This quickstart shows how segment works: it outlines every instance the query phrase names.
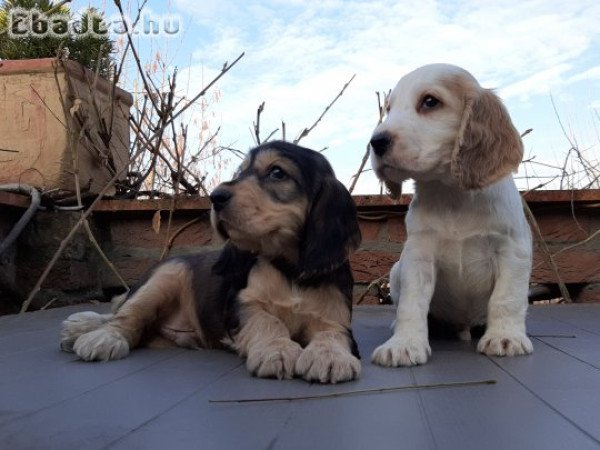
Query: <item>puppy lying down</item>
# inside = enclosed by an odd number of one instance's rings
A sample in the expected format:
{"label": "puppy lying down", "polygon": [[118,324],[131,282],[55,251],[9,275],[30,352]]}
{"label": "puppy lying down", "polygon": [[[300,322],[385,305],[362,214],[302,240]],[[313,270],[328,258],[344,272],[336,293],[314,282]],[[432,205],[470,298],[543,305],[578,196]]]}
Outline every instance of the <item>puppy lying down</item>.
{"label": "puppy lying down", "polygon": [[426,363],[431,353],[428,338],[428,313],[437,319],[454,325],[464,339],[468,339],[470,327],[486,324],[486,329],[477,346],[477,350],[488,355],[511,356],[531,353],[533,349],[525,328],[532,249],[530,230],[524,215],[521,200],[511,175],[517,169],[523,154],[521,139],[501,101],[492,91],[482,88],[472,75],[459,67],[443,64],[432,64],[417,69],[401,79],[391,94],[386,118],[374,131],[371,141],[373,167],[378,176],[398,195],[403,180],[415,179],[415,193],[406,217],[407,238],[399,262],[391,269],[390,280],[392,298],[398,305],[393,336],[373,352],[372,361],[383,366],[407,366]]}
{"label": "puppy lying down", "polygon": [[354,203],[347,190],[336,178],[330,165],[320,153],[285,142],[268,142],[251,150],[232,181],[221,184],[210,196],[212,202],[211,221],[215,229],[228,242],[222,250],[171,258],[151,270],[127,295],[113,314],[102,315],[92,312],[75,313],[63,322],[60,345],[63,350],[74,352],[83,360],[112,360],[126,357],[133,348],[148,344],[165,343],[191,348],[225,348],[233,350],[246,360],[247,369],[255,376],[281,379],[296,376],[325,383],[343,382],[359,377],[361,369],[358,350],[351,331],[351,310],[353,279],[348,260],[349,253],[361,243]]}

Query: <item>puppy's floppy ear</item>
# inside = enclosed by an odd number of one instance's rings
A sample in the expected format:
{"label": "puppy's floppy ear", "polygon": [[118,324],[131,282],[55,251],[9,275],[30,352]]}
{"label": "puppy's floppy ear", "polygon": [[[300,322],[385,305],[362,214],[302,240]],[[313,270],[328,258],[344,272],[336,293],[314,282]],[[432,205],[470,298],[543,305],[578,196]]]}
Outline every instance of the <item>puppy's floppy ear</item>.
{"label": "puppy's floppy ear", "polygon": [[480,90],[476,96],[467,101],[452,156],[451,165],[452,174],[457,178],[461,186],[466,189],[476,189],[484,187],[497,181],[518,168],[523,156],[523,145],[519,134],[515,128],[506,109],[499,98],[490,90]]}
{"label": "puppy's floppy ear", "polygon": [[346,262],[350,252],[358,248],[361,240],[361,236],[356,213],[356,208],[351,196],[345,186],[333,176],[326,176],[313,201],[309,210],[304,232],[300,245],[299,269],[301,279],[307,279],[316,275],[327,273],[339,267]]}

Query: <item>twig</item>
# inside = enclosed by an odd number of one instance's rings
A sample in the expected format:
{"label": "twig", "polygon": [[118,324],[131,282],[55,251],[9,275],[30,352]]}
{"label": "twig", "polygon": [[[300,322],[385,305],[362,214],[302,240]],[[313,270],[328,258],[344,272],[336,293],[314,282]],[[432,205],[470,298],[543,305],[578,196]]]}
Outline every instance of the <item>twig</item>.
{"label": "twig", "polygon": [[550,334],[546,335],[540,334],[535,335],[533,334],[528,334],[529,337],[541,339],[544,338],[565,338],[569,339],[576,338],[576,336],[574,335],[568,335]]}
{"label": "twig", "polygon": [[532,132],[533,130],[534,129],[530,128],[526,130],[519,136],[522,138],[526,136]]}
{"label": "twig", "polygon": [[357,172],[352,178],[352,180],[351,184],[349,188],[349,193],[352,193],[356,185],[361,173],[364,171],[364,168],[366,164],[369,159],[370,151],[370,144],[367,144],[366,149],[366,151],[362,159],[361,163]]}
{"label": "twig", "polygon": [[173,234],[169,239],[163,250],[163,254],[161,254],[160,260],[162,260],[166,254],[170,251],[175,240],[182,232],[190,226],[202,220],[202,217],[198,217],[187,222],[178,229]]}
{"label": "twig", "polygon": [[256,144],[256,145],[260,145],[261,144],[260,135],[260,119],[261,115],[264,110],[265,102],[263,101],[259,106],[257,109],[256,118],[256,122],[253,123],[254,132],[254,136]]}
{"label": "twig", "polygon": [[333,398],[356,395],[367,394],[393,392],[406,390],[425,389],[444,388],[465,387],[483,385],[491,385],[496,384],[496,380],[485,380],[439,383],[421,384],[417,384],[402,386],[387,388],[377,388],[356,390],[312,395],[306,396],[277,397],[267,398],[258,398],[213,400],[209,400],[209,403],[248,403],[267,402],[286,401],[309,400]]}
{"label": "twig", "polygon": [[[82,123],[80,132],[76,140],[74,138],[76,133],[72,130],[68,107],[59,82],[57,72],[57,67],[55,67],[54,74],[61,103],[66,120],[69,139],[69,145],[72,160],[74,181],[76,190],[75,192],[78,207],[83,208],[79,172],[79,156],[77,144],[81,139],[86,129],[87,123],[87,119]],[[102,249],[96,239],[92,231],[88,220],[84,219],[83,224],[89,239],[89,240],[101,258],[114,274],[125,289],[130,290],[128,285]],[[63,69],[72,93],[76,94],[67,67],[64,66],[64,61],[60,60]],[[93,86],[96,86],[99,75],[98,69],[96,72]],[[98,121],[102,119],[98,108],[96,109]],[[91,97],[94,98],[94,92],[90,90]],[[99,60],[97,67],[99,70]]]}
{"label": "twig", "polygon": [[[368,142],[366,146],[366,151],[362,159],[358,170],[355,175],[353,175],[351,184],[349,188],[349,192],[352,193],[357,183],[360,176],[364,171],[364,167],[369,159],[370,153],[370,145]],[[379,116],[378,120],[377,125],[381,124],[385,115],[387,110],[387,106],[389,102],[389,97],[392,91],[389,91],[383,95],[383,103],[381,100],[381,92],[376,92],[377,99],[378,103],[378,108]]]}
{"label": "twig", "polygon": [[357,301],[355,305],[359,305],[369,293],[371,288],[375,286],[384,279],[389,278],[389,274],[380,277],[374,280],[368,285],[366,289],[361,295]]}
{"label": "twig", "polygon": [[547,261],[554,273],[562,296],[567,303],[572,303],[572,299],[560,274],[557,266],[547,244],[544,239],[536,219],[525,199],[521,197],[524,210],[535,233],[538,238],[538,242]]}
{"label": "twig", "polygon": [[[96,205],[111,188],[117,180],[119,178],[125,173],[129,166],[124,165],[111,179],[99,193],[96,198],[82,215],[67,235],[61,242],[57,250],[41,275],[29,294],[27,298],[23,303],[21,308],[20,313],[26,312],[35,295],[39,292],[41,286],[65,249],[67,245],[79,229],[79,228],[83,223],[92,213]],[[145,148],[142,148],[132,157],[131,162],[133,163],[143,152]]]}
{"label": "twig", "polygon": [[336,97],[333,100],[325,109],[315,122],[309,128],[305,128],[294,141],[294,144],[298,144],[300,140],[308,135],[320,122],[325,115],[335,103],[343,94],[346,89],[353,80],[357,74],[354,74],[350,79],[343,87]]}
{"label": "twig", "polygon": [[593,233],[585,239],[576,243],[573,244],[565,247],[552,254],[552,257],[555,257],[563,252],[579,246],[589,242],[595,238],[600,235],[600,228]]}

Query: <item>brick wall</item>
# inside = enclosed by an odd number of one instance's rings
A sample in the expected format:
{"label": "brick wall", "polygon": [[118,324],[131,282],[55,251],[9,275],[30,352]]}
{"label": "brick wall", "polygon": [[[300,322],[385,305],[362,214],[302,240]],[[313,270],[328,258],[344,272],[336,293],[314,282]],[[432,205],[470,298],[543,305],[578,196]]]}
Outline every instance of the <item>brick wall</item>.
{"label": "brick wall", "polygon": [[[174,240],[170,254],[179,254],[197,251],[202,248],[217,248],[222,244],[209,226],[209,203],[206,199],[178,200],[170,231],[167,235],[170,201],[102,201],[93,214],[91,223],[104,251],[128,283],[133,283],[158,260],[169,237],[193,220]],[[580,245],[600,229],[600,190],[568,192],[564,191],[531,193],[526,197],[552,253],[560,252],[555,258],[564,281],[577,288],[576,301],[600,301],[600,235]],[[363,239],[361,247],[351,258],[358,298],[369,283],[387,273],[400,254],[406,236],[404,217],[410,197],[404,196],[398,203],[381,196],[355,196]],[[59,296],[63,302],[71,302],[112,292],[120,286],[118,280],[97,255],[84,233],[80,232],[71,243],[46,282],[34,306],[39,306]],[[60,243],[78,217],[77,213],[53,212],[39,212],[20,238],[17,247],[4,262],[0,261],[0,272],[13,275],[11,288],[17,297],[26,295]],[[554,273],[547,265],[540,251],[536,248],[532,283],[556,284]],[[8,225],[16,220],[18,207],[0,207],[12,213],[0,215],[0,240],[8,231]],[[376,297],[366,296],[363,303],[376,303]],[[156,213],[161,210],[160,228],[156,227]],[[0,290],[7,281],[0,276]],[[5,197],[0,196],[0,204],[9,202]]]}

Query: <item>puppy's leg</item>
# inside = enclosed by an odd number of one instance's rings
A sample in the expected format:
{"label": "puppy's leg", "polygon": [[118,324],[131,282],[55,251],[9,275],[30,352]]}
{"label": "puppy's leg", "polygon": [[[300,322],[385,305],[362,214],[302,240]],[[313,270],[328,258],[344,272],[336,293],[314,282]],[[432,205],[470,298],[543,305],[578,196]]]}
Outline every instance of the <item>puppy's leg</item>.
{"label": "puppy's leg", "polygon": [[379,365],[388,367],[409,366],[426,363],[431,353],[428,338],[428,331],[427,318],[429,307],[434,291],[436,277],[433,256],[428,252],[426,243],[410,246],[408,241],[404,249],[399,262],[394,265],[390,275],[390,282],[393,287],[392,292],[397,291],[399,296],[397,300],[398,304],[393,336],[386,342],[375,349],[372,356],[372,362]]}
{"label": "puppy's leg", "polygon": [[507,244],[500,252],[498,259],[498,275],[488,306],[488,314],[486,331],[478,343],[477,350],[482,353],[493,356],[512,356],[532,353],[533,349],[532,343],[526,334],[525,321],[528,302],[528,286],[531,268],[531,261],[529,252],[523,249],[526,245]]}
{"label": "puppy's leg", "polygon": [[309,343],[296,362],[295,370],[296,374],[309,381],[318,381],[322,383],[335,383],[353,380],[360,376],[361,366],[359,359],[351,352],[352,338],[349,331],[336,324],[312,333],[309,329]]}
{"label": "puppy's leg", "polygon": [[247,369],[255,376],[263,378],[269,378],[288,379],[293,377],[295,364],[302,351],[302,347],[297,343],[291,340],[289,330],[282,321],[256,306],[244,306],[241,315],[241,329],[235,337],[233,346],[240,356],[245,357]]}
{"label": "puppy's leg", "polygon": [[173,261],[165,264],[157,269],[147,282],[136,291],[131,297],[126,300],[112,318],[100,327],[78,337],[73,345],[73,349],[81,359],[88,361],[97,360],[111,360],[125,358],[131,349],[138,346],[144,332],[153,325],[166,312],[175,307],[177,301],[190,285],[190,270],[184,262]]}

